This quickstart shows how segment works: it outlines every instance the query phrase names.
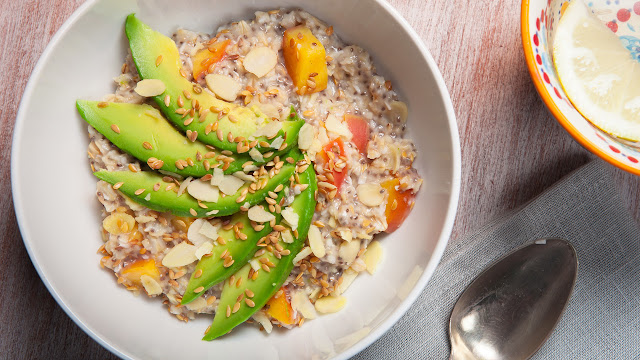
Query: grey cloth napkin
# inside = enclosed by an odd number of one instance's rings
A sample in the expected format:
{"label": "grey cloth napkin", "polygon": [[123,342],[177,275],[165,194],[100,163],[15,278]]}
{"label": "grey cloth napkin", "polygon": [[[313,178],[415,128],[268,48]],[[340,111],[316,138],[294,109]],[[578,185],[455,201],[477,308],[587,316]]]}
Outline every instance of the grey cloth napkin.
{"label": "grey cloth napkin", "polygon": [[449,359],[448,322],[453,306],[464,289],[485,267],[517,247],[543,237],[559,237],[569,240],[577,251],[579,267],[575,290],[566,310],[552,335],[532,359],[640,359],[640,233],[637,224],[622,203],[613,183],[610,167],[599,159],[585,165],[561,180],[529,203],[448,247],[434,275],[416,302],[394,327],[373,344],[359,354],[353,359]]}

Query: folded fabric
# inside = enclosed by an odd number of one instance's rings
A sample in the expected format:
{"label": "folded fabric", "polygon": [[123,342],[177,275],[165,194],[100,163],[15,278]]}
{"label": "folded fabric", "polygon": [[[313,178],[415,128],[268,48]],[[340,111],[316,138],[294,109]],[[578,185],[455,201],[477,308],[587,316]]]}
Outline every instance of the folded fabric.
{"label": "folded fabric", "polygon": [[640,232],[638,226],[620,199],[611,176],[611,167],[600,160],[594,160],[561,180],[525,206],[467,236],[448,247],[434,275],[416,302],[394,327],[373,344],[359,354],[353,359],[449,359],[448,320],[453,307],[462,292],[485,267],[521,245],[546,237],[559,237],[571,241],[577,252],[579,264],[576,286],[565,312],[552,335],[532,359],[640,359]]}

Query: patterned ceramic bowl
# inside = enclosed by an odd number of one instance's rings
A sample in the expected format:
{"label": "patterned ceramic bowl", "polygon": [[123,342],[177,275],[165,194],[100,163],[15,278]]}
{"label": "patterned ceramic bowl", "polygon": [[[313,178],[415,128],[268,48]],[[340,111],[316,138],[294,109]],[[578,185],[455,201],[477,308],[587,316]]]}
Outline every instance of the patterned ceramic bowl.
{"label": "patterned ceramic bowl", "polygon": [[[564,0],[523,0],[521,10],[521,29],[523,44],[527,65],[537,90],[548,108],[559,122],[581,145],[608,162],[633,174],[640,175],[640,143],[633,143],[613,137],[595,127],[574,108],[560,85],[552,59],[552,45],[555,28],[562,13],[570,1]],[[597,16],[622,40],[625,47],[631,51],[636,59],[640,60],[640,1],[634,0],[570,0],[574,1],[584,1]]]}

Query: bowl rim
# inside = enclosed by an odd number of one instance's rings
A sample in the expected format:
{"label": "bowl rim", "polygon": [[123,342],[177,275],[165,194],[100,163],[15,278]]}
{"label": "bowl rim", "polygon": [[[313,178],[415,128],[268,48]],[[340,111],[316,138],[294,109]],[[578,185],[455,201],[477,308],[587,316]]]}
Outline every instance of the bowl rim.
{"label": "bowl rim", "polygon": [[579,131],[562,112],[556,104],[551,95],[547,90],[541,79],[537,77],[537,68],[531,43],[531,35],[530,31],[529,14],[531,0],[522,0],[521,7],[521,34],[526,63],[532,80],[539,95],[551,113],[560,124],[575,140],[589,151],[611,164],[627,172],[640,176],[640,168],[633,167],[621,161],[609,153],[603,150],[597,146]]}
{"label": "bowl rim", "polygon": [[[451,97],[441,73],[431,54],[420,37],[399,12],[385,0],[368,0],[379,4],[407,34],[423,56],[436,83],[444,108],[450,132],[452,170],[448,207],[437,242],[426,267],[411,291],[401,303],[377,328],[334,359],[347,359],[359,353],[378,339],[392,327],[410,308],[428,283],[440,261],[450,238],[457,212],[461,183],[461,153],[459,131]],[[105,340],[76,314],[62,299],[39,264],[34,252],[29,230],[24,227],[25,216],[23,201],[19,195],[21,186],[18,177],[18,156],[16,151],[23,138],[25,115],[28,100],[32,96],[41,73],[53,50],[60,40],[79,19],[101,0],[88,0],[79,6],[61,26],[50,40],[31,72],[19,105],[14,126],[11,156],[11,183],[15,214],[24,244],[30,259],[40,278],[53,298],[66,314],[88,335],[111,353],[123,359],[135,359]]]}

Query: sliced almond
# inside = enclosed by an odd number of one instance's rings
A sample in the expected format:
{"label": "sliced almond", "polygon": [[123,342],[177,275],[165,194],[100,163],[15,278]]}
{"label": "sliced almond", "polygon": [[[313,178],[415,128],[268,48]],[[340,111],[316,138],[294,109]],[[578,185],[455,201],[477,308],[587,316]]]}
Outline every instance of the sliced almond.
{"label": "sliced almond", "polygon": [[248,210],[248,218],[253,221],[260,223],[271,222],[269,221],[275,220],[275,216],[271,213],[267,212],[261,205],[256,205],[254,206]]}
{"label": "sliced almond", "polygon": [[213,245],[210,241],[206,241],[196,249],[195,254],[196,258],[199,260],[204,256],[211,253],[212,250],[214,246]]}
{"label": "sliced almond", "polygon": [[273,326],[268,316],[262,311],[258,311],[252,316],[255,321],[262,325],[265,330],[268,334],[272,332]]}
{"label": "sliced almond", "polygon": [[204,220],[203,221],[202,225],[198,231],[199,234],[204,236],[210,240],[215,240],[219,237],[218,232],[221,226],[219,224],[215,226],[211,224],[211,222]]}
{"label": "sliced almond", "polygon": [[366,250],[363,255],[363,259],[366,266],[366,270],[371,274],[374,274],[383,257],[383,249],[378,241],[373,241],[368,245]]}
{"label": "sliced almond", "polygon": [[193,177],[187,177],[180,185],[177,195],[178,197],[182,195],[187,188],[190,183],[193,179]]}
{"label": "sliced almond", "polygon": [[281,232],[281,235],[282,239],[285,243],[289,243],[289,244],[294,242],[294,239],[292,234],[290,230],[287,229],[287,230]]}
{"label": "sliced almond", "polygon": [[339,234],[342,239],[348,242],[350,242],[353,238],[353,234],[351,230],[349,229],[341,229],[340,231],[339,229]]}
{"label": "sliced almond", "polygon": [[367,268],[365,263],[361,257],[359,257],[355,259],[351,265],[351,267],[354,271],[358,272],[362,272],[366,270]]}
{"label": "sliced almond", "polygon": [[397,119],[402,124],[406,122],[408,117],[408,109],[407,105],[403,102],[399,101],[392,101],[389,106],[390,106],[390,114],[392,118],[392,120],[396,120]]}
{"label": "sliced almond", "polygon": [[264,162],[264,158],[262,154],[256,148],[252,148],[249,152],[249,155],[252,159],[253,160],[260,163]]}
{"label": "sliced almond", "polygon": [[320,127],[318,130],[317,137],[319,141],[321,146],[328,143],[329,142],[329,138],[327,132],[327,131],[324,127]]}
{"label": "sliced almond", "polygon": [[308,247],[304,247],[295,257],[294,256],[293,263],[296,264],[311,254],[312,254],[312,252],[311,248],[307,246]]}
{"label": "sliced almond", "polygon": [[383,188],[379,184],[373,183],[367,183],[358,185],[357,190],[357,194],[359,201],[365,205],[370,207],[374,207],[378,206],[382,204],[384,200]]}
{"label": "sliced almond", "polygon": [[298,147],[302,150],[308,150],[311,146],[313,142],[314,138],[314,129],[312,125],[305,123],[301,128],[298,135]]}
{"label": "sliced almond", "polygon": [[175,268],[188,265],[192,263],[198,259],[195,255],[196,247],[185,242],[181,242],[181,243],[173,247],[165,256],[162,261],[162,265],[171,268]]}
{"label": "sliced almond", "polygon": [[360,240],[353,240],[350,242],[344,242],[340,245],[338,253],[341,258],[348,264],[352,263],[356,259],[357,255],[360,250]]}
{"label": "sliced almond", "polygon": [[380,147],[377,141],[369,141],[367,147],[367,156],[368,158],[373,160],[378,158],[382,155]]}
{"label": "sliced almond", "polygon": [[299,220],[299,216],[291,207],[287,207],[281,211],[281,214],[284,220],[291,228],[291,229],[295,231],[297,229]]}
{"label": "sliced almond", "polygon": [[224,177],[224,173],[222,169],[218,168],[214,168],[213,173],[213,175],[211,179],[211,185],[218,186],[221,184]]}
{"label": "sliced almond", "polygon": [[307,150],[307,154],[311,159],[315,159],[317,155],[322,149],[322,143],[316,138],[315,137],[312,141],[311,145]]}
{"label": "sliced almond", "polygon": [[128,233],[134,230],[135,222],[136,224],[134,217],[126,213],[122,212],[115,212],[108,216],[103,220],[103,228],[109,233],[114,235],[118,235]]}
{"label": "sliced almond", "polygon": [[252,136],[252,137],[257,138],[263,136],[267,136],[265,137],[270,138],[275,137],[282,128],[282,122],[278,121],[272,121],[261,127],[256,130]]}
{"label": "sliced almond", "polygon": [[140,280],[145,290],[149,296],[158,295],[162,293],[162,288],[154,278],[148,275],[144,274],[140,276]]}
{"label": "sliced almond", "polygon": [[236,171],[238,172],[234,172],[233,175],[234,176],[246,182],[255,182],[258,180],[253,176],[248,174],[242,171]]}
{"label": "sliced almond", "polygon": [[318,316],[314,305],[310,302],[309,298],[305,292],[300,290],[294,292],[291,296],[291,304],[292,308],[301,314],[304,318],[309,319],[314,319]]}
{"label": "sliced almond", "polygon": [[271,105],[273,104],[257,102],[256,105],[269,119],[276,118],[276,119],[280,119],[280,113],[276,107],[277,106]]}
{"label": "sliced almond", "polygon": [[230,77],[230,76],[218,74],[207,74],[205,78],[206,83],[208,88],[217,96],[222,99],[230,102],[235,101],[239,93],[242,89],[242,84]]}
{"label": "sliced almond", "polygon": [[152,216],[142,215],[135,217],[135,221],[138,223],[146,223],[151,222],[156,220],[157,219]]}
{"label": "sliced almond", "polygon": [[339,135],[348,138],[346,139],[351,139],[353,135],[350,131],[346,123],[343,122],[334,115],[329,115],[325,123],[325,126],[327,130]]}
{"label": "sliced almond", "polygon": [[219,186],[220,191],[221,191],[226,195],[233,195],[237,193],[237,192],[245,183],[244,181],[234,176],[229,176],[225,175]]}
{"label": "sliced almond", "polygon": [[374,237],[370,234],[369,234],[365,231],[359,231],[356,235],[357,238],[360,239],[370,240]]}
{"label": "sliced almond", "polygon": [[328,296],[317,300],[315,304],[315,308],[317,312],[325,314],[330,313],[334,313],[340,311],[346,304],[347,299],[342,296]]}
{"label": "sliced almond", "polygon": [[134,91],[139,95],[145,97],[150,97],[157,96],[165,92],[166,88],[165,84],[161,80],[157,79],[143,79],[136,84]]}
{"label": "sliced almond", "polygon": [[325,256],[326,252],[323,238],[321,233],[318,227],[312,224],[309,229],[308,236],[308,241],[311,249],[313,253],[316,257],[321,258]]}
{"label": "sliced almond", "polygon": [[123,197],[127,206],[129,206],[130,209],[134,211],[139,211],[145,209],[145,207],[132,200],[128,197],[124,195],[123,196]]}
{"label": "sliced almond", "polygon": [[255,47],[248,52],[243,61],[244,68],[255,75],[260,78],[270,72],[275,66],[277,62],[277,55],[274,50],[268,47]]}
{"label": "sliced almond", "polygon": [[187,231],[187,238],[193,245],[197,247],[204,243],[209,241],[209,238],[201,234],[200,231],[205,224],[211,225],[206,220],[202,219],[197,219],[192,222]]}
{"label": "sliced almond", "polygon": [[261,264],[257,259],[253,259],[249,261],[250,266],[252,267],[254,271],[259,271],[261,268]]}
{"label": "sliced almond", "polygon": [[278,136],[271,144],[270,146],[275,149],[279,149],[282,145],[284,143],[284,139],[282,136]]}
{"label": "sliced almond", "polygon": [[344,271],[342,276],[342,280],[339,285],[336,286],[332,294],[335,295],[340,295],[344,293],[353,282],[358,275],[359,273],[350,268],[348,268],[348,269]]}
{"label": "sliced almond", "polygon": [[190,195],[196,199],[207,202],[211,202],[216,203],[219,199],[219,190],[217,186],[213,186],[209,183],[202,181],[191,181],[187,187],[187,191]]}
{"label": "sliced almond", "polygon": [[388,167],[392,173],[394,173],[398,171],[400,167],[401,161],[401,151],[397,146],[391,145],[388,148],[389,158],[389,162]]}
{"label": "sliced almond", "polygon": [[187,308],[192,311],[197,312],[198,312],[203,309],[207,306],[207,301],[203,298],[205,297],[200,296],[186,305]]}

